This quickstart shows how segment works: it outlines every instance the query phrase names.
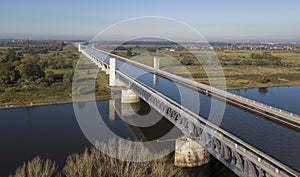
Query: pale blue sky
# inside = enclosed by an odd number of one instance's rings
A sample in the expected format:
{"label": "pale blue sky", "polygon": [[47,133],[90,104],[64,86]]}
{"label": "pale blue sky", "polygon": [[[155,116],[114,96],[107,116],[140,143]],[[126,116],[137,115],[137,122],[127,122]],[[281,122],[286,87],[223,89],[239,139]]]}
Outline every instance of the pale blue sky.
{"label": "pale blue sky", "polygon": [[43,38],[74,38],[78,39],[82,38],[89,39],[100,31],[113,24],[119,21],[134,17],[147,16],[158,16],[169,17],[181,21],[190,25],[199,31],[209,40],[215,41],[220,40],[249,40],[253,39],[270,40],[300,40],[300,0],[288,0],[284,1],[268,0],[197,0],[191,1],[175,0],[170,1],[162,0],[149,0],[145,1],[139,0],[107,0],[103,1],[97,0],[50,0],[46,1],[38,0],[10,0],[0,2],[0,38],[30,38],[34,39]]}

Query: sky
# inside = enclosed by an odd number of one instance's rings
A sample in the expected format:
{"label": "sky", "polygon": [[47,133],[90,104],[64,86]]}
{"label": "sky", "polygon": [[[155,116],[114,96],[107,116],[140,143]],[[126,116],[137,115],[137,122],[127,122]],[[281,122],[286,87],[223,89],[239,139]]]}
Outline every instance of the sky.
{"label": "sky", "polygon": [[237,40],[286,41],[300,41],[300,0],[294,0],[279,1],[275,0],[212,0],[174,0],[170,1],[164,0],[149,0],[145,1],[139,0],[46,0],[10,0],[0,2],[0,38],[48,39],[84,39],[88,40],[104,29],[120,21],[132,18],[147,16],[158,16],[171,18],[187,24],[194,28],[210,41]]}

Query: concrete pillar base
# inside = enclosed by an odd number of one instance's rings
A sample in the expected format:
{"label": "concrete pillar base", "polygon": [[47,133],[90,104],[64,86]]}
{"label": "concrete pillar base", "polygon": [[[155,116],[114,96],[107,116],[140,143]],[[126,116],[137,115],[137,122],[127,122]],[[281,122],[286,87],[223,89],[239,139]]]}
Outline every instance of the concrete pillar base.
{"label": "concrete pillar base", "polygon": [[121,103],[135,103],[140,101],[139,95],[138,97],[132,90],[128,89],[125,90],[122,90],[121,93]]}
{"label": "concrete pillar base", "polygon": [[138,102],[134,102],[136,103],[129,103],[131,104],[126,103],[122,103],[121,106],[121,114],[123,117],[123,119],[127,117],[131,118],[137,114],[140,109],[140,103]]}
{"label": "concrete pillar base", "polygon": [[195,167],[204,165],[210,162],[210,155],[208,151],[203,147],[202,147],[193,140],[189,138],[184,138],[182,139],[177,139],[176,141],[175,154],[175,159],[174,164],[175,166],[184,167]]}

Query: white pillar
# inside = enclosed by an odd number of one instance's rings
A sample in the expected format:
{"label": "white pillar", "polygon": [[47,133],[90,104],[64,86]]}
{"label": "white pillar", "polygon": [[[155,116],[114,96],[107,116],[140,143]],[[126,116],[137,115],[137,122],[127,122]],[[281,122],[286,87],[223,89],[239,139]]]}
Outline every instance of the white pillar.
{"label": "white pillar", "polygon": [[116,63],[116,59],[114,58],[110,58],[109,61],[109,86],[117,86],[116,83],[116,76],[115,71]]}
{"label": "white pillar", "polygon": [[81,52],[81,44],[78,44],[78,51]]}
{"label": "white pillar", "polygon": [[159,65],[160,61],[158,57],[154,57],[153,60],[153,65],[154,69],[159,69],[160,66]]}
{"label": "white pillar", "polygon": [[[154,57],[153,60],[153,65],[154,69],[160,70],[159,69],[159,65],[160,61],[158,57]],[[157,85],[158,79],[158,77],[154,72],[153,77],[153,81],[154,85]]]}

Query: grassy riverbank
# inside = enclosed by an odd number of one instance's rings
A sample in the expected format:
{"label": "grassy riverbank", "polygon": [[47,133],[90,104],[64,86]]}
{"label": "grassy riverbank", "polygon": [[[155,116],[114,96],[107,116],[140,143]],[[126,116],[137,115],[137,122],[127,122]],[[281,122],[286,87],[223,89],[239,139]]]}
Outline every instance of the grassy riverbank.
{"label": "grassy riverbank", "polygon": [[[61,83],[44,88],[37,88],[29,90],[23,91],[7,91],[0,94],[0,109],[8,108],[29,107],[42,105],[61,104],[68,103],[72,103],[72,86]],[[105,100],[110,99],[111,94],[109,90],[106,86],[105,90],[100,91],[95,94],[97,100]]]}
{"label": "grassy riverbank", "polygon": [[[76,48],[71,44],[65,44],[55,41],[54,42],[44,43],[39,43],[34,47],[23,46],[14,48],[10,47],[4,47],[0,48],[0,108],[5,108],[28,107],[40,105],[72,103],[72,81],[74,70],[80,55]],[[97,70],[96,76],[97,76],[95,92],[95,96],[97,100],[104,100],[110,98],[110,90],[107,86],[108,78],[104,73]]]}

